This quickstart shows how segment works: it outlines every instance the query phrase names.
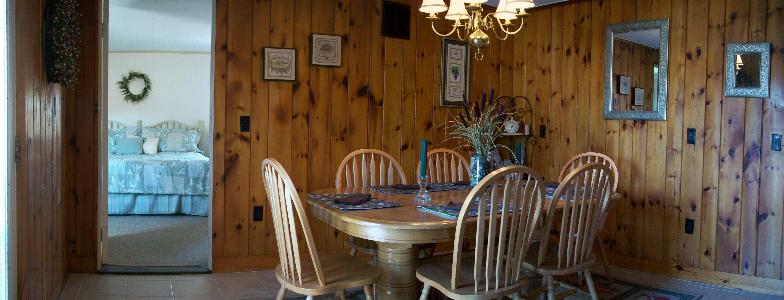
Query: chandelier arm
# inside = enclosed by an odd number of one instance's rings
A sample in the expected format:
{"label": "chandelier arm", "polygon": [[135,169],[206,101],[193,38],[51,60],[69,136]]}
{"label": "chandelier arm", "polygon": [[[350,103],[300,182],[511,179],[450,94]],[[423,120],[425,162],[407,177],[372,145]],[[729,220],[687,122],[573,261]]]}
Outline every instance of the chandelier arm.
{"label": "chandelier arm", "polygon": [[445,37],[452,35],[457,30],[459,35],[458,27],[459,23],[458,22],[454,22],[456,23],[452,25],[452,30],[445,34],[440,33],[436,28],[435,25],[435,21],[431,21],[431,27],[434,32],[435,33],[440,36]]}
{"label": "chandelier arm", "polygon": [[[525,22],[524,21],[524,17],[520,17],[520,23],[516,30],[510,31],[506,30],[505,27],[501,24],[500,20],[498,20],[496,19],[501,30],[502,31],[506,34],[506,36],[516,34],[521,31]],[[505,39],[507,37],[503,38]]]}

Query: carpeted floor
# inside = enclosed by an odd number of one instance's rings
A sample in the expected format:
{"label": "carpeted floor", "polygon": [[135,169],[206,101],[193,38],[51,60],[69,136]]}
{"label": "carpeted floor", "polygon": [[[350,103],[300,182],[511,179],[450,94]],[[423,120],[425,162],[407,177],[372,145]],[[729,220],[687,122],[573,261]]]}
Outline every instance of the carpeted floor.
{"label": "carpeted floor", "polygon": [[105,264],[127,266],[204,266],[208,264],[209,250],[209,223],[207,217],[176,215],[157,216],[109,216],[109,247],[108,256],[105,260]]}

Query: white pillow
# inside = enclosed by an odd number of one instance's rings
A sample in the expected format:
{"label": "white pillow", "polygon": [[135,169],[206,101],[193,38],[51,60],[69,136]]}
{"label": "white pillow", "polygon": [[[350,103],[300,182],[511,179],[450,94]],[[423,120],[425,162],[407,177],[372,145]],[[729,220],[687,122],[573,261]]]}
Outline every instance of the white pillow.
{"label": "white pillow", "polygon": [[146,138],[142,147],[144,152],[144,154],[151,155],[157,154],[158,150],[159,139],[157,138]]}

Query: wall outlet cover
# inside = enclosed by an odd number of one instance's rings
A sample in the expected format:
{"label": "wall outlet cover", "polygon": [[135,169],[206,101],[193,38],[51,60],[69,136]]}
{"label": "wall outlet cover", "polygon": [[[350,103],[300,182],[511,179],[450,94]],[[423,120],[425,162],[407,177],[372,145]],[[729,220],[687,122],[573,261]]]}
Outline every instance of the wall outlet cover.
{"label": "wall outlet cover", "polygon": [[243,132],[249,132],[250,130],[250,116],[240,116],[240,131]]}
{"label": "wall outlet cover", "polygon": [[688,128],[687,131],[687,144],[692,144],[693,146],[696,142],[696,129],[692,128]]}
{"label": "wall outlet cover", "polygon": [[546,134],[546,126],[544,125],[540,125],[539,130],[539,137],[541,138],[545,138]]}
{"label": "wall outlet cover", "polygon": [[685,233],[688,234],[693,234],[694,232],[694,220],[692,219],[687,218],[685,224]]}
{"label": "wall outlet cover", "polygon": [[772,134],[772,137],[771,150],[776,151],[781,151],[782,149],[782,135],[780,134]]}
{"label": "wall outlet cover", "polygon": [[253,221],[263,221],[263,206],[255,206],[253,209]]}

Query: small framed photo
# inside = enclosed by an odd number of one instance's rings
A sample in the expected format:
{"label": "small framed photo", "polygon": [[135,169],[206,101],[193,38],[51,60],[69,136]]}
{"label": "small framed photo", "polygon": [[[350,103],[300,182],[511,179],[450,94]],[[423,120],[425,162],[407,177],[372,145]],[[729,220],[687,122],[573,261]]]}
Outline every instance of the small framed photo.
{"label": "small framed photo", "polygon": [[321,66],[334,66],[338,67],[341,66],[341,61],[342,37],[335,35],[314,34],[311,35],[311,64]]}
{"label": "small framed photo", "polygon": [[287,48],[263,48],[263,80],[292,81],[296,80],[296,50]]}
{"label": "small framed photo", "polygon": [[619,75],[618,84],[618,93],[624,95],[628,95],[631,93],[630,78],[629,76],[621,75]]}
{"label": "small framed photo", "polygon": [[469,73],[470,53],[468,44],[464,42],[450,39],[444,38],[442,43],[441,78],[441,106],[456,107],[462,106],[464,98],[467,97],[469,89]]}
{"label": "small framed photo", "polygon": [[634,89],[634,98],[633,105],[636,106],[643,106],[645,101],[644,96],[645,98],[645,92],[644,88],[636,87]]}

